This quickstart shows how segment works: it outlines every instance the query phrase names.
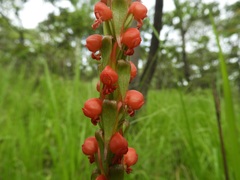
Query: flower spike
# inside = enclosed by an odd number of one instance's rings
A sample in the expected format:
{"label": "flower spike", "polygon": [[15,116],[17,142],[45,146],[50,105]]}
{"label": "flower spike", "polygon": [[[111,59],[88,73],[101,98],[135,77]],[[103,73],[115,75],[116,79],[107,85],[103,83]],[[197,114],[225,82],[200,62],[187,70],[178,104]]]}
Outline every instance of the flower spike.
{"label": "flower spike", "polygon": [[[129,90],[129,83],[137,76],[137,68],[130,60],[129,56],[134,55],[134,48],[140,45],[142,40],[140,34],[139,29],[143,24],[143,20],[147,15],[147,8],[141,2],[141,0],[136,0],[131,4],[132,0],[99,0],[94,7],[94,13],[96,18],[92,26],[94,30],[100,26],[105,21],[103,31],[105,35],[96,34],[90,35],[86,40],[86,47],[91,53],[91,57],[96,60],[102,60],[97,62],[98,66],[99,80],[96,85],[96,90],[99,94],[98,98],[91,98],[86,101],[82,109],[83,113],[86,117],[90,118],[93,125],[98,125],[99,130],[96,131],[95,136],[90,137],[85,140],[82,146],[82,150],[83,154],[87,155],[90,162],[96,164],[96,169],[92,172],[91,179],[100,180],[109,180],[113,179],[124,180],[124,171],[128,174],[132,172],[132,166],[138,161],[138,156],[135,149],[128,146],[128,141],[124,138],[130,123],[127,119],[128,115],[133,116],[136,110],[138,110],[144,105],[144,98],[141,92],[134,90]],[[137,20],[137,27],[131,28],[127,28],[133,20]]]}

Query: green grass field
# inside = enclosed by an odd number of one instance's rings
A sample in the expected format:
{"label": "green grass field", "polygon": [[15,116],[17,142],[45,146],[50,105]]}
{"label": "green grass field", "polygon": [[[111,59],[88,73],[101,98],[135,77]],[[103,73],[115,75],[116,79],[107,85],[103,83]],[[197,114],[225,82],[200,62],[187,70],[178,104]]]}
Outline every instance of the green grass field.
{"label": "green grass field", "polygon": [[[93,126],[88,118],[84,117],[81,109],[85,101],[91,97],[98,97],[95,88],[95,82],[82,82],[76,78],[72,79],[64,79],[48,72],[46,65],[43,73],[25,68],[15,72],[13,67],[4,68],[0,67],[0,180],[88,180],[94,167],[88,163],[87,157],[82,154],[81,146],[85,138],[93,135],[98,128]],[[219,180],[224,179],[224,173],[216,118],[213,98],[210,90],[200,90],[189,93],[185,93],[178,90],[165,90],[157,91],[151,90],[148,96],[148,102],[141,112],[138,112],[136,118],[129,120],[132,124],[128,134],[129,146],[135,147],[139,156],[139,161],[133,168],[133,173],[124,177],[130,180],[161,180],[182,179]],[[236,112],[236,119],[240,120],[240,110],[239,95],[236,94],[234,105]],[[239,120],[237,129],[239,130]]]}

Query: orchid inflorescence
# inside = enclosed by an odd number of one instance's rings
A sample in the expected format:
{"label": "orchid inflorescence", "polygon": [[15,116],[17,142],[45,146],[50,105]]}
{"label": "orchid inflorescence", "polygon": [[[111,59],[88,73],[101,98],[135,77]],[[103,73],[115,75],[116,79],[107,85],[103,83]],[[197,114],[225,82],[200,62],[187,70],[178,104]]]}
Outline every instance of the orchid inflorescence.
{"label": "orchid inflorescence", "polygon": [[[144,97],[138,90],[128,90],[129,83],[137,76],[137,68],[130,60],[130,56],[134,54],[134,48],[140,45],[141,39],[139,30],[143,24],[143,20],[146,16],[147,12],[147,8],[139,1],[131,2],[131,0],[101,0],[94,5],[94,12],[96,19],[92,26],[93,30],[103,25],[104,35],[96,34],[90,35],[86,40],[86,46],[91,53],[91,57],[99,62],[99,81],[96,86],[99,96],[98,98],[92,98],[87,100],[82,108],[84,115],[91,119],[93,125],[98,125],[100,129],[92,136],[87,138],[82,146],[83,153],[88,156],[90,163],[96,163],[97,168],[92,174],[91,180],[106,180],[123,179],[125,170],[128,174],[132,171],[131,166],[137,162],[138,156],[135,149],[128,146],[128,143],[124,136],[130,123],[125,119],[129,116],[134,116],[136,110],[138,110],[144,105]],[[129,27],[134,19],[138,22],[136,27]]]}

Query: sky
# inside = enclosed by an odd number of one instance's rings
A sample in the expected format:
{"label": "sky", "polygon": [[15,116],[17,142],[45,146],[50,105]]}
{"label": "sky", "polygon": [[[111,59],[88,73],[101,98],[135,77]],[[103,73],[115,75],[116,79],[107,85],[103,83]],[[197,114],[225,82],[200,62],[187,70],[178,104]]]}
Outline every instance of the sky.
{"label": "sky", "polygon": [[[58,13],[56,9],[51,3],[47,3],[42,0],[30,0],[26,3],[25,4],[23,9],[20,13],[20,17],[24,28],[33,28],[37,27],[38,23],[46,19],[48,14],[55,11],[57,13]],[[164,5],[163,10],[164,12],[173,10],[174,8],[173,0],[164,0]],[[226,4],[231,4],[237,1],[238,0],[203,0],[203,2],[207,2],[218,1],[220,4],[220,6],[224,6]],[[142,0],[142,3],[149,9],[153,7],[154,5],[155,0]],[[70,7],[70,3],[66,0],[62,0],[59,6],[64,7]]]}
{"label": "sky", "polygon": [[[29,0],[24,6],[23,10],[20,13],[20,18],[22,19],[22,23],[24,28],[35,28],[38,24],[40,22],[46,19],[48,14],[54,11],[57,13],[56,9],[54,7],[51,3],[47,3],[42,0]],[[155,1],[153,0],[142,0],[143,4],[149,9],[153,7]],[[64,0],[59,4],[62,7],[70,7],[70,3],[68,1]],[[173,8],[172,0],[163,0],[166,1],[167,6],[165,8],[170,9],[168,8]]]}

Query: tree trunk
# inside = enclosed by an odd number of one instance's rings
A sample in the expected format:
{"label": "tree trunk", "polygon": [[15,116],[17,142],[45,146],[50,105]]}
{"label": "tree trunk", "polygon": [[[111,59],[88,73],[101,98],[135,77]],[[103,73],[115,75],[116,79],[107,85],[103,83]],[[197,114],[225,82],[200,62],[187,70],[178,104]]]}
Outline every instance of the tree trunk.
{"label": "tree trunk", "polygon": [[179,24],[180,27],[179,27],[181,35],[182,45],[182,60],[184,65],[183,68],[185,80],[188,82],[190,81],[190,75],[189,64],[187,59],[186,46],[185,35],[187,31],[187,27],[184,27],[183,22],[183,17],[182,8],[183,8],[181,4],[180,5],[179,0],[174,0],[174,2],[176,10],[178,16],[180,21]]}
{"label": "tree trunk", "polygon": [[187,58],[186,47],[185,35],[186,31],[182,28],[184,27],[181,27],[181,31],[182,45],[182,58],[184,65],[184,76],[187,82],[191,81],[190,80],[190,75],[189,66]]}
{"label": "tree trunk", "polygon": [[157,38],[153,30],[152,35],[152,36],[149,54],[148,55],[147,62],[142,74],[141,73],[140,80],[139,89],[143,94],[146,97],[148,91],[150,86],[148,85],[150,84],[157,66],[157,62],[158,58],[157,54],[159,47],[160,43],[159,38],[160,31],[162,27],[162,14],[163,4],[163,0],[155,0],[155,10],[153,27],[154,27],[158,35],[158,37]]}

